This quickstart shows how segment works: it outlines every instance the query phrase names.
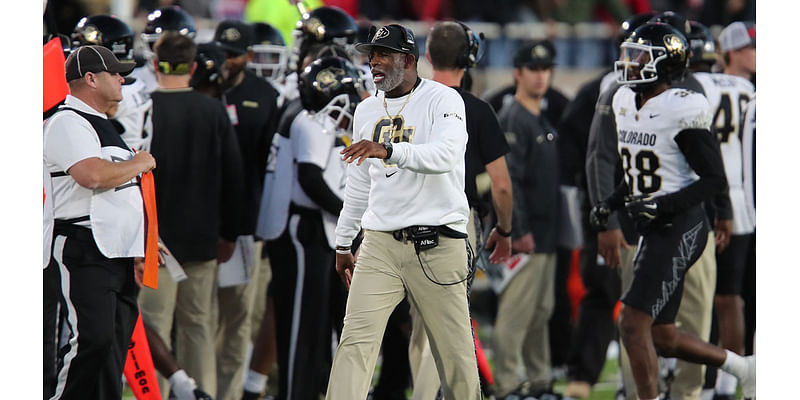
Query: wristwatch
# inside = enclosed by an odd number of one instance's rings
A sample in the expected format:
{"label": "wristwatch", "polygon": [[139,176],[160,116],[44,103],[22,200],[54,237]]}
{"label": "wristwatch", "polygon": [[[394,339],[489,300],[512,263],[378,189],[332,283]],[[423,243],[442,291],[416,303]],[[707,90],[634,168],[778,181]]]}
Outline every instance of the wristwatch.
{"label": "wristwatch", "polygon": [[382,145],[386,151],[387,154],[384,160],[388,160],[392,155],[393,149],[392,143],[390,142],[383,142]]}

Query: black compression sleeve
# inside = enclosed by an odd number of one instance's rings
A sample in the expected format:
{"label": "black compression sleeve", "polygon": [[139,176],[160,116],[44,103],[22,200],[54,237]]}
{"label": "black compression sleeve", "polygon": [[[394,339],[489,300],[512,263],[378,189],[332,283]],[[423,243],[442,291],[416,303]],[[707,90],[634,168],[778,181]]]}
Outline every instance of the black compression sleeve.
{"label": "black compression sleeve", "polygon": [[727,186],[723,163],[719,147],[708,130],[698,129],[688,129],[680,132],[674,139],[691,167],[700,178],[700,179],[685,187],[677,192],[662,196],[658,200],[660,210],[667,214],[672,214],[684,211],[692,206],[713,198],[719,193],[726,190]]}
{"label": "black compression sleeve", "polygon": [[298,163],[298,181],[301,187],[306,194],[312,200],[324,210],[329,212],[337,217],[343,206],[343,201],[333,193],[323,178],[322,170],[319,166],[309,163]]}
{"label": "black compression sleeve", "polygon": [[606,199],[606,201],[611,210],[614,211],[620,208],[624,205],[625,200],[625,196],[630,193],[629,186],[624,178],[620,183],[615,189],[611,196]]}

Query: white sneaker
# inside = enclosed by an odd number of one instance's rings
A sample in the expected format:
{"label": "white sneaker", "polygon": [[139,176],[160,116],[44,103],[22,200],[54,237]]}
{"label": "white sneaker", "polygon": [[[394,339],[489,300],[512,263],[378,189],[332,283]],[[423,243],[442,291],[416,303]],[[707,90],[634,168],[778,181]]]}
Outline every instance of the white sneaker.
{"label": "white sneaker", "polygon": [[755,355],[745,356],[745,361],[747,365],[747,371],[744,376],[739,378],[739,382],[741,385],[743,397],[747,399],[754,399],[756,396],[756,362]]}

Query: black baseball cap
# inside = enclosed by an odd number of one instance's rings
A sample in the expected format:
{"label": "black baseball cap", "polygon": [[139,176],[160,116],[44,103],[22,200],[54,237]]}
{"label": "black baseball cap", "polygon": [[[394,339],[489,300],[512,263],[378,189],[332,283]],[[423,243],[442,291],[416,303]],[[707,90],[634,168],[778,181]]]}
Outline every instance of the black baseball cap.
{"label": "black baseball cap", "polygon": [[399,24],[390,24],[376,30],[372,28],[368,37],[369,42],[359,43],[355,45],[356,50],[365,54],[369,54],[373,47],[377,46],[386,48],[397,52],[414,55],[415,59],[419,60],[419,50],[416,44],[413,32],[409,29]]}
{"label": "black baseball cap", "polygon": [[[67,82],[82,78],[86,73],[91,72],[95,73],[106,71],[112,73],[119,73],[123,76],[127,75],[135,68],[135,62],[131,61],[119,61],[117,57],[106,47],[97,45],[86,45],[78,48],[70,54],[65,63],[66,78]],[[132,83],[136,80],[126,76],[124,84],[128,84]]]}
{"label": "black baseball cap", "polygon": [[214,35],[214,39],[223,50],[241,55],[251,50],[254,39],[254,35],[253,28],[249,25],[241,21],[235,20],[223,20],[217,27]]}
{"label": "black baseball cap", "polygon": [[515,68],[530,67],[552,67],[555,63],[555,49],[553,44],[547,40],[538,40],[536,41],[530,41],[525,43],[517,49],[513,59],[513,65]]}

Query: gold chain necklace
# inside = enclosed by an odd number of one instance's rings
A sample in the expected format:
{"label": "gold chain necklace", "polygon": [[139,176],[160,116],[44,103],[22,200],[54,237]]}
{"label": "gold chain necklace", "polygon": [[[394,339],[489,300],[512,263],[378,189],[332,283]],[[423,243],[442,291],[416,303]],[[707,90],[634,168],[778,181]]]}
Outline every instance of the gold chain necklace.
{"label": "gold chain necklace", "polygon": [[[395,135],[395,127],[394,120],[390,113],[389,114],[386,98],[386,93],[384,92],[383,102],[383,106],[387,116],[390,122],[390,134],[387,140],[383,141],[387,143],[391,142]],[[406,105],[407,105],[417,86],[416,84],[409,93],[398,112],[394,115],[399,117]]]}

